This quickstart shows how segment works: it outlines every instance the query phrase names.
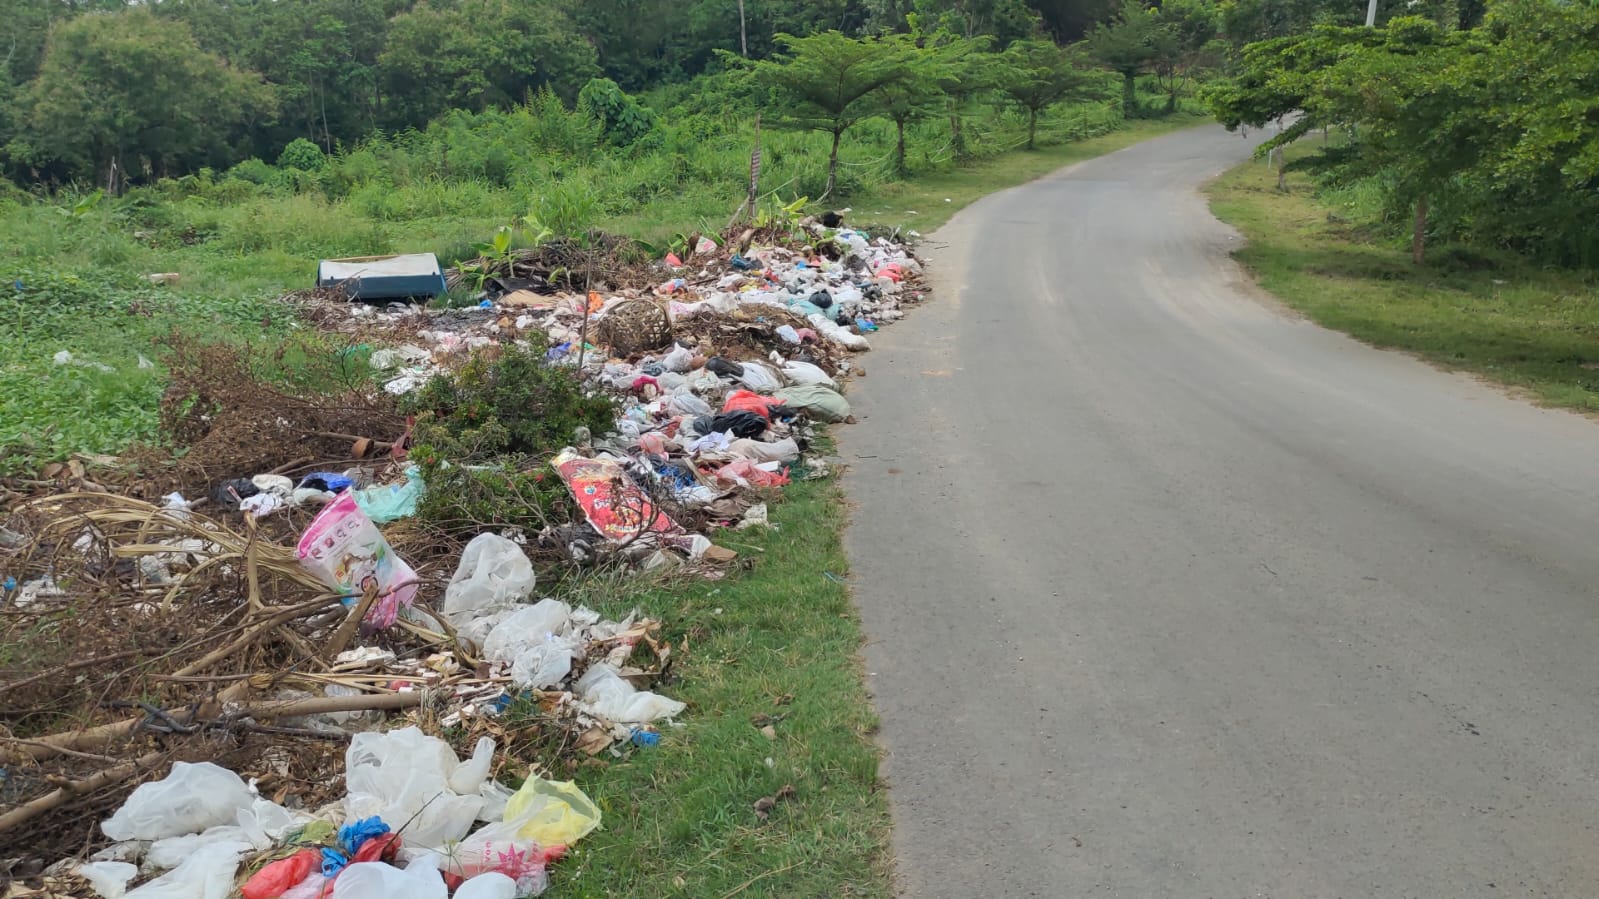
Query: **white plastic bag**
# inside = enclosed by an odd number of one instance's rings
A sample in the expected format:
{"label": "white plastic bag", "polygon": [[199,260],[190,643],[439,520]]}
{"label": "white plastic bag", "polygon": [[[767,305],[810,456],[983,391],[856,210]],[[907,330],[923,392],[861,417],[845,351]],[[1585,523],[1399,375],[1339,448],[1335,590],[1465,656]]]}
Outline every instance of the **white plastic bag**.
{"label": "white plastic bag", "polygon": [[479,794],[490,772],[496,742],[491,738],[486,736],[480,738],[475,745],[473,755],[466,761],[461,763],[450,775],[447,782],[450,789],[457,794],[466,795]]}
{"label": "white plastic bag", "polygon": [[813,328],[828,339],[848,349],[858,351],[866,351],[871,349],[870,344],[867,339],[840,326],[823,315],[813,314],[807,317]]}
{"label": "white plastic bag", "polygon": [[769,366],[760,362],[750,361],[743,363],[743,374],[739,379],[748,389],[761,394],[770,394],[782,388],[783,382],[780,376]]}
{"label": "white plastic bag", "polygon": [[186,834],[166,838],[152,842],[143,859],[142,867],[145,872],[163,871],[178,868],[190,857],[205,847],[218,844],[247,845],[257,850],[268,847],[253,844],[244,829],[234,825],[224,825],[210,828],[199,834]]}
{"label": "white plastic bag", "polygon": [[442,864],[444,870],[454,875],[469,878],[481,877],[490,872],[497,872],[511,881],[517,891],[515,895],[537,895],[547,887],[547,875],[538,843],[534,839],[518,835],[519,822],[501,822],[489,823],[450,848]]}
{"label": "white plastic bag", "polygon": [[346,754],[346,819],[357,820],[376,815],[389,822],[406,822],[405,839],[409,845],[432,848],[463,837],[475,820],[485,800],[479,795],[460,795],[450,789],[450,779],[461,763],[445,741],[425,735],[415,726],[382,733],[355,733]]}
{"label": "white plastic bag", "polygon": [[535,604],[518,609],[495,626],[483,643],[483,655],[493,661],[514,662],[518,655],[530,648],[546,641],[548,635],[561,633],[570,613],[570,606],[553,599],[545,599]]}
{"label": "white plastic bag", "polygon": [[226,899],[231,892],[241,855],[252,850],[249,844],[221,842],[202,847],[189,856],[177,867],[165,874],[125,894],[125,899]]}
{"label": "white plastic bag", "polygon": [[213,826],[235,823],[238,810],[250,807],[255,797],[237,774],[214,764],[176,762],[166,778],[139,786],[116,812],[102,824],[102,831],[112,840],[157,840],[178,835],[199,833]]}
{"label": "white plastic bag", "polygon": [[491,533],[484,533],[473,538],[467,545],[446,592],[441,610],[453,625],[459,626],[474,618],[514,605],[534,588],[535,576],[531,562],[517,544],[507,538]]}
{"label": "white plastic bag", "polygon": [[512,665],[511,678],[517,686],[528,689],[550,689],[561,683],[570,673],[573,655],[579,644],[565,638],[550,634],[541,642],[529,647],[517,655]]}
{"label": "white plastic bag", "polygon": [[454,895],[454,899],[515,899],[518,895],[517,882],[503,873],[491,871],[473,877],[461,884]]}
{"label": "white plastic bag", "polygon": [[714,413],[713,407],[703,399],[690,393],[672,395],[667,401],[670,409],[675,413],[680,415],[699,416],[710,415]]}
{"label": "white plastic bag", "polygon": [[641,724],[677,715],[685,708],[685,704],[650,692],[642,692],[620,677],[618,669],[604,664],[591,666],[575,685],[575,691],[581,699],[590,704],[595,714],[616,723]]}
{"label": "white plastic bag", "polygon": [[728,447],[728,451],[738,456],[758,462],[791,462],[799,458],[800,450],[796,440],[792,437],[777,441],[766,442],[745,438],[733,441]]}
{"label": "white plastic bag", "polygon": [[364,862],[348,865],[333,883],[332,899],[447,899],[448,891],[439,870],[431,865],[414,863],[403,870],[381,862]]}
{"label": "white plastic bag", "polygon": [[139,872],[135,865],[124,862],[107,861],[86,863],[77,867],[75,873],[89,881],[91,886],[102,899],[121,899],[126,891],[126,885]]}
{"label": "white plastic bag", "polygon": [[814,364],[795,360],[783,363],[782,371],[794,384],[823,386],[836,389],[836,383],[824,370]]}
{"label": "white plastic bag", "polygon": [[669,372],[680,373],[685,373],[691,370],[694,353],[690,350],[679,345],[674,345],[673,349],[662,357],[660,361],[664,369]]}

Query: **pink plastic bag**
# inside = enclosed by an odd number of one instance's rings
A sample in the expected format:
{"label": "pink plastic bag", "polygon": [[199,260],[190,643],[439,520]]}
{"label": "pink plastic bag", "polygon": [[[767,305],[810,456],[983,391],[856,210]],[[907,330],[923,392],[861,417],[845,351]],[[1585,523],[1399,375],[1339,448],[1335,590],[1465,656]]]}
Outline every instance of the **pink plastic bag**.
{"label": "pink plastic bag", "polygon": [[346,605],[353,605],[369,588],[378,590],[378,599],[369,610],[365,620],[374,627],[385,628],[396,622],[400,606],[410,607],[417,592],[417,575],[408,564],[396,556],[379,530],[356,504],[350,490],[345,490],[316,516],[298,543],[297,556],[302,566],[329,587],[347,594]]}

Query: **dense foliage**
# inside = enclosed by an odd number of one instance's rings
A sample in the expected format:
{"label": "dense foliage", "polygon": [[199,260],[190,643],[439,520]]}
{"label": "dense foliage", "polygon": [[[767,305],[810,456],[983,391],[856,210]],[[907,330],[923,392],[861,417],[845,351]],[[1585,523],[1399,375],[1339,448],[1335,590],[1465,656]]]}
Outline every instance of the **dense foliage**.
{"label": "dense foliage", "polygon": [[1322,24],[1303,34],[1270,39],[1246,47],[1236,77],[1213,86],[1208,96],[1219,117],[1231,125],[1255,125],[1293,116],[1293,124],[1266,145],[1268,150],[1321,128],[1341,125],[1347,138],[1310,157],[1307,164],[1339,183],[1368,178],[1384,191],[1391,220],[1409,220],[1417,262],[1430,235],[1520,251],[1567,263],[1599,265],[1599,7],[1556,0],[1494,0],[1479,27],[1460,29],[1458,10],[1431,18],[1404,16],[1373,29]]}
{"label": "dense foliage", "polygon": [[408,408],[417,414],[412,457],[429,487],[418,510],[426,522],[441,529],[475,531],[488,524],[542,525],[551,511],[565,499],[565,487],[545,463],[583,431],[603,435],[615,425],[615,402],[586,388],[571,369],[546,362],[547,345],[536,337],[526,347],[506,346],[497,354],[479,353],[456,372],[434,378],[405,401]]}
{"label": "dense foliage", "polygon": [[[895,69],[900,92],[873,111],[899,123],[945,111],[931,101],[946,95],[967,102],[961,79],[915,69],[930,59],[886,60],[909,42],[917,50],[966,41],[968,51],[998,53],[1015,41],[1078,41],[1103,22],[1164,32],[1164,13],[1149,10],[1134,18],[1109,0],[629,0],[166,0],[147,4],[121,0],[0,0],[9,41],[0,41],[0,173],[21,184],[95,183],[113,189],[257,158],[311,171],[307,152],[283,153],[299,140],[330,156],[382,135],[402,134],[454,113],[509,109],[544,91],[598,116],[608,145],[626,148],[646,138],[657,118],[627,93],[679,84],[752,62],[778,62],[792,72],[838,62],[837,52],[861,51],[865,68]],[[1129,78],[1176,64],[1145,47],[1113,63]],[[727,98],[749,110],[784,99],[770,94]],[[1212,22],[1229,3],[1191,0]],[[709,95],[700,111],[713,116],[731,111]],[[856,105],[841,121],[860,117],[872,103]],[[931,86],[936,96],[910,95]]]}

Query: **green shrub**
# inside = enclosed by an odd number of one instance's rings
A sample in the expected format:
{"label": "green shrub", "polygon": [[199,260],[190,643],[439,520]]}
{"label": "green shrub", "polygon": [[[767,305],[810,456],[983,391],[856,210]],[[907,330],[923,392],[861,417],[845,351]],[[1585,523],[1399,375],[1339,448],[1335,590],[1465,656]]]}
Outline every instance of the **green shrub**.
{"label": "green shrub", "polygon": [[615,82],[605,78],[594,78],[584,85],[579,94],[579,109],[600,120],[606,141],[613,145],[623,147],[634,145],[655,128],[655,115],[624,92]]}
{"label": "green shrub", "polygon": [[491,524],[533,526],[564,519],[568,499],[564,486],[548,465],[549,459],[572,441],[580,427],[597,436],[613,429],[617,405],[609,397],[592,393],[567,369],[549,364],[544,357],[549,347],[540,337],[523,346],[504,346],[497,352],[478,352],[456,372],[437,376],[405,400],[407,411],[417,415],[411,459],[417,463],[428,489],[419,505],[419,517],[432,526],[448,532],[474,531]]}
{"label": "green shrub", "polygon": [[317,171],[323,168],[326,159],[322,149],[312,142],[304,138],[296,138],[287,145],[280,154],[277,163],[280,168],[297,169],[304,171]]}

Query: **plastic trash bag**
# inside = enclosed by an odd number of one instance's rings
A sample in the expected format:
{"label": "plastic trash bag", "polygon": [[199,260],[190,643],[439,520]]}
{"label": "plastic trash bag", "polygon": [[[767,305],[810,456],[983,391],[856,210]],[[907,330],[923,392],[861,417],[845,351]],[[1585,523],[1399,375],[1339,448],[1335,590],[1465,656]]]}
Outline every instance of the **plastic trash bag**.
{"label": "plastic trash bag", "polygon": [[305,880],[320,865],[321,857],[319,850],[303,849],[293,855],[267,864],[253,874],[244,884],[241,891],[243,899],[279,899],[287,892]]}
{"label": "plastic trash bag", "polygon": [[522,839],[531,840],[544,847],[569,846],[599,827],[602,813],[585,793],[572,782],[550,781],[531,774],[523,785],[507,803],[504,822]]}
{"label": "plastic trash bag", "polygon": [[479,813],[478,820],[487,822],[498,821],[503,818],[505,806],[515,791],[494,779],[486,779],[478,794],[485,800],[483,806]]}
{"label": "plastic trash bag", "polygon": [[870,350],[870,342],[865,338],[851,332],[823,315],[817,314],[808,315],[808,320],[818,333],[830,340],[848,349],[858,351],[865,351]]}
{"label": "plastic trash bag", "polygon": [[451,777],[461,764],[447,742],[427,736],[414,726],[382,733],[355,733],[346,754],[346,783],[348,792],[344,804],[347,821],[377,816],[386,822],[404,822],[407,843],[421,847],[436,847],[465,835],[475,820],[485,800],[479,795],[459,795],[450,788]]}
{"label": "plastic trash bag", "polygon": [[799,458],[800,450],[796,440],[791,437],[779,441],[765,442],[748,439],[735,440],[728,447],[728,451],[739,456],[759,462],[777,461],[782,462],[791,462]]}
{"label": "plastic trash bag", "polygon": [[327,878],[318,871],[313,871],[301,882],[283,893],[281,899],[323,899],[327,884]]}
{"label": "plastic trash bag", "polygon": [[779,390],[776,396],[783,404],[792,408],[802,409],[812,417],[827,422],[837,422],[845,420],[850,414],[850,405],[842,395],[830,388],[818,385],[800,385]]}
{"label": "plastic trash bag", "polygon": [[818,385],[836,389],[836,383],[824,370],[814,364],[800,361],[788,361],[783,364],[782,369],[785,376],[796,385]]}
{"label": "plastic trash bag", "polygon": [[483,533],[473,538],[466,546],[455,573],[447,587],[441,611],[457,627],[474,618],[496,611],[512,607],[531,592],[535,585],[535,572],[527,556],[517,544],[509,539],[492,533]]}
{"label": "plastic trash bag", "polygon": [[547,598],[535,604],[518,609],[501,621],[489,634],[483,645],[483,655],[491,661],[513,662],[520,653],[543,642],[548,635],[561,633],[566,626],[571,610],[568,605],[557,600]]}
{"label": "plastic trash bag", "polygon": [[783,382],[780,376],[769,366],[763,363],[751,361],[743,363],[743,372],[739,379],[745,386],[756,393],[765,394],[770,394],[782,388]]}
{"label": "plastic trash bag", "polygon": [[[516,881],[504,874],[496,871],[491,871],[471,878],[462,884],[454,894],[455,899],[515,899],[519,894]],[[521,893],[521,895],[531,895],[531,893]]]}
{"label": "plastic trash bag", "polygon": [[780,405],[775,400],[748,390],[733,391],[725,400],[721,412],[725,413],[737,411],[747,411],[760,415],[763,419],[770,420],[771,416],[770,407]]}
{"label": "plastic trash bag", "polygon": [[441,864],[443,870],[455,876],[470,878],[493,872],[508,878],[516,889],[516,895],[537,895],[545,889],[548,879],[540,846],[533,838],[519,835],[517,822],[498,821],[479,829],[458,843],[451,845]]}
{"label": "plastic trash bag", "polygon": [[79,866],[74,872],[87,880],[98,895],[104,899],[120,899],[125,895],[127,885],[138,873],[138,868],[130,863],[113,861],[90,862]]}
{"label": "plastic trash bag", "polygon": [[682,374],[691,370],[695,352],[674,343],[673,349],[662,357],[660,361],[665,371]]}
{"label": "plastic trash bag", "polygon": [[419,469],[413,465],[405,469],[405,482],[401,484],[383,485],[353,491],[354,501],[375,524],[385,524],[401,518],[411,517],[416,514],[417,505],[425,489]]}
{"label": "plastic trash bag", "polygon": [[205,846],[190,855],[177,867],[165,874],[125,894],[125,899],[226,899],[231,893],[240,858],[244,853],[253,851],[249,844],[223,842]]}
{"label": "plastic trash bag", "polygon": [[447,783],[450,789],[458,794],[465,795],[479,794],[488,778],[492,764],[495,742],[492,738],[486,736],[480,738],[475,745],[473,754],[469,759],[461,763],[449,776]]}
{"label": "plastic trash bag", "polygon": [[368,611],[366,622],[386,629],[397,620],[400,606],[410,607],[417,592],[417,576],[413,569],[395,554],[373,522],[358,506],[350,491],[346,491],[319,512],[300,539],[295,552],[300,564],[329,587],[347,594],[346,605],[352,605],[368,589],[379,590],[379,598]]}
{"label": "plastic trash bag", "polygon": [[[645,723],[677,715],[685,708],[685,704],[650,692],[640,692],[620,676],[617,668],[599,663],[589,668],[574,686],[574,690],[582,700],[588,703],[596,714],[615,723],[634,724]],[[508,806],[508,815],[514,814]]]}
{"label": "plastic trash bag", "polygon": [[101,825],[106,836],[114,841],[134,840],[155,840],[188,834],[196,834],[215,826],[235,823],[239,810],[251,807],[255,798],[238,774],[214,764],[175,762],[166,778],[139,786],[116,812]]}
{"label": "plastic trash bag", "polygon": [[519,687],[539,690],[552,688],[560,684],[570,673],[574,652],[579,647],[575,642],[553,635],[548,635],[543,642],[529,648],[516,656],[511,669],[511,679]]}
{"label": "plastic trash bag", "polygon": [[332,899],[447,899],[448,892],[442,876],[435,866],[413,863],[403,870],[382,862],[354,863],[345,868],[334,882]]}
{"label": "plastic trash bag", "polygon": [[166,838],[153,842],[145,853],[142,863],[144,871],[161,871],[177,868],[196,852],[207,846],[218,844],[234,844],[247,845],[254,849],[266,848],[271,844],[259,845],[252,842],[243,828],[233,825],[225,825],[210,828],[199,834],[186,834]]}
{"label": "plastic trash bag", "polygon": [[668,408],[675,414],[684,415],[700,416],[713,414],[714,409],[709,403],[695,395],[690,393],[673,395],[667,399]]}

